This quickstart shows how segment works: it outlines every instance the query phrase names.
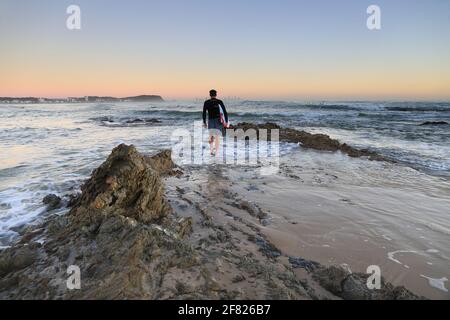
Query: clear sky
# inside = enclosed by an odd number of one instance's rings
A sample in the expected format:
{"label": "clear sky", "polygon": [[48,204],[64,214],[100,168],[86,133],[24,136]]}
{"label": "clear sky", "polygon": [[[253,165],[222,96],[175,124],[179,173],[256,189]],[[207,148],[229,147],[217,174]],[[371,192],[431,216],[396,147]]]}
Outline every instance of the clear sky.
{"label": "clear sky", "polygon": [[[94,95],[124,96],[142,94],[160,94],[167,98],[181,98],[204,97],[210,88],[217,88],[223,96],[266,99],[415,99],[450,100],[450,0],[444,0],[219,0],[0,0],[0,96],[45,96],[54,97]],[[366,28],[367,7],[372,4],[380,5],[382,12],[382,31],[371,31]],[[66,7],[74,3],[81,7],[82,30],[71,31],[66,28]]]}

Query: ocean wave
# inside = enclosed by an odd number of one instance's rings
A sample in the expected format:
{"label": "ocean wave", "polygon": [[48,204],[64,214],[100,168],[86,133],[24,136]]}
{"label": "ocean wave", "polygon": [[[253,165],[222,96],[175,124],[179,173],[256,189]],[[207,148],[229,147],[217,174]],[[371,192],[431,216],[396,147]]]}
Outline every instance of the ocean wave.
{"label": "ocean wave", "polygon": [[101,116],[99,117],[90,118],[91,121],[98,122],[101,126],[119,127],[142,126],[152,126],[162,123],[159,119],[154,118],[138,117],[126,117],[116,118],[108,116]]}
{"label": "ocean wave", "polygon": [[201,114],[201,110],[184,111],[180,110],[169,110],[159,109],[156,109],[152,110],[144,110],[139,112],[140,114],[151,115],[170,116],[170,117],[191,116]]}
{"label": "ocean wave", "polygon": [[323,110],[343,111],[345,111],[366,110],[368,108],[364,108],[360,106],[344,105],[337,105],[339,104],[333,105],[334,104],[328,105],[323,105],[317,104],[319,105],[313,104],[306,104],[308,105],[303,105],[304,108],[308,108],[318,110],[316,109]]}
{"label": "ocean wave", "polygon": [[409,104],[402,104],[398,105],[394,104],[387,106],[386,105],[386,110],[390,111],[403,112],[450,112],[450,104],[446,103],[413,103]]}

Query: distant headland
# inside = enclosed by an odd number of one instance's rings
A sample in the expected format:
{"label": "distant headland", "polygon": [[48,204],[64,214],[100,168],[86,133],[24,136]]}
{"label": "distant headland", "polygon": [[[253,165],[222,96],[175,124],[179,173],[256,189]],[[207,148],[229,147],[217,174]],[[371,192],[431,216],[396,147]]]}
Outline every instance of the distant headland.
{"label": "distant headland", "polygon": [[163,98],[158,95],[141,95],[137,96],[127,97],[122,98],[103,96],[92,96],[78,97],[56,98],[30,97],[0,97],[0,103],[20,103],[25,104],[48,103],[85,103],[108,102],[164,102]]}

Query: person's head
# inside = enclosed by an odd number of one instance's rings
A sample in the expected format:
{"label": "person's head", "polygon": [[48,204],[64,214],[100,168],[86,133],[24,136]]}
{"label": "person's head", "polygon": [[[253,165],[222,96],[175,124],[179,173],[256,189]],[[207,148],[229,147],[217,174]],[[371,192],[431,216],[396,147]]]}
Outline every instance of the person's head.
{"label": "person's head", "polygon": [[211,98],[216,98],[217,96],[217,91],[213,89],[209,92]]}

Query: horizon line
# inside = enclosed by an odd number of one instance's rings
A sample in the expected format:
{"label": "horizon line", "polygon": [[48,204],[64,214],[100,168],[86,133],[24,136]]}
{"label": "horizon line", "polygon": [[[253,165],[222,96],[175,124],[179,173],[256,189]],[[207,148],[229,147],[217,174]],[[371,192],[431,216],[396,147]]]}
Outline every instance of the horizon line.
{"label": "horizon line", "polygon": [[[300,97],[243,97],[226,95],[220,98],[222,99],[246,101],[265,101],[300,102],[423,102],[446,103],[450,103],[450,97],[446,98],[406,98],[400,97],[396,98],[388,97],[362,97],[358,98],[354,97],[342,98],[326,98],[312,97],[310,98]],[[165,97],[159,94],[136,94],[138,95],[121,96],[119,97],[111,95],[82,95],[60,96],[34,96],[30,95],[10,96],[0,96],[0,99],[8,98],[9,99],[24,99],[28,98],[33,99],[63,100],[72,99],[80,99],[88,97],[123,99],[145,96],[149,96],[160,97],[163,101],[159,102],[180,101],[190,101],[207,99],[207,96],[201,97]]]}

